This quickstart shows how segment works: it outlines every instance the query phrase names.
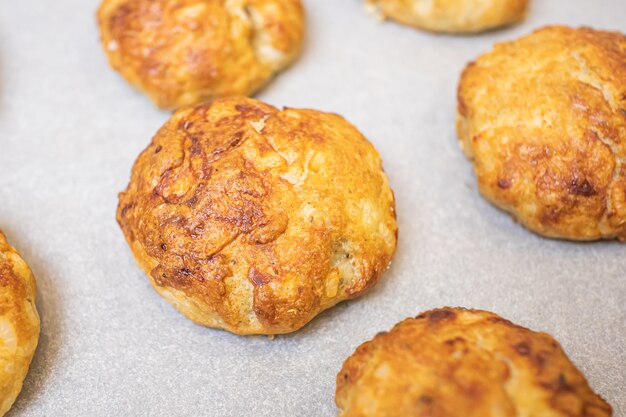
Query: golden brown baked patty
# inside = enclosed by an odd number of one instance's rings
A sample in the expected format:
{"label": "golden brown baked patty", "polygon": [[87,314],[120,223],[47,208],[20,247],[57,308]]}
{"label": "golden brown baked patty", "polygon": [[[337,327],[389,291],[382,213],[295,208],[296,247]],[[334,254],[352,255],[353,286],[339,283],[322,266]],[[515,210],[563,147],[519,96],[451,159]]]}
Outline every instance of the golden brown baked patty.
{"label": "golden brown baked patty", "polygon": [[205,101],[210,98],[234,95],[249,95],[257,90],[295,58],[301,46],[304,30],[304,12],[299,0],[103,0],[98,15],[102,44],[112,67],[121,73],[130,83],[149,96],[161,108],[176,108]]}
{"label": "golden brown baked patty", "polygon": [[442,308],[429,311],[399,323],[389,332],[380,333],[374,339],[363,344],[347,359],[337,377],[336,399],[340,417],[598,417],[612,416],[611,407],[600,397],[592,391],[583,375],[570,361],[558,343],[548,334],[535,332],[516,325],[490,312],[457,308]]}
{"label": "golden brown baked patty", "polygon": [[407,25],[434,32],[459,33],[472,33],[484,31],[511,24],[524,18],[528,7],[529,0],[366,0],[367,7],[384,17],[388,17]]}
{"label": "golden brown baked patty", "polygon": [[20,392],[38,342],[40,327],[39,317],[35,306],[36,290],[35,281],[30,269],[14,248],[8,244],[4,235],[0,231],[0,416],[5,414],[11,407]]}
{"label": "golden brown baked patty", "polygon": [[275,334],[296,331],[323,310],[343,300],[355,297],[376,283],[391,261],[397,238],[393,196],[376,150],[353,126],[337,115],[302,109],[278,109],[253,99],[227,98],[179,111],[162,127],[135,163],[128,189],[120,195],[117,218],[138,263],[149,276],[156,290],[191,320],[207,326],[222,328],[238,334]]}
{"label": "golden brown baked patty", "polygon": [[487,199],[511,214],[528,228],[544,236],[577,240],[626,239],[626,37],[621,34],[583,28],[547,27],[516,41],[496,45],[493,51],[482,56],[466,68],[461,78],[458,94],[458,132],[462,148],[473,162],[480,191]]}

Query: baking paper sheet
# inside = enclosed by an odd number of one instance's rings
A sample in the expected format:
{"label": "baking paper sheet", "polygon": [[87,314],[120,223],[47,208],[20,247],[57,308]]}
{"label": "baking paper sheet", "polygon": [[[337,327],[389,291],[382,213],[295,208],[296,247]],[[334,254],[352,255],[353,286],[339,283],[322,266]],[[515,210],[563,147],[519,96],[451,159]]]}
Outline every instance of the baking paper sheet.
{"label": "baking paper sheet", "polygon": [[265,337],[240,337],[192,324],[161,299],[135,264],[114,218],[118,192],[126,187],[132,162],[170,114],[156,109],[109,68],[100,47],[95,20],[96,0],[0,0],[0,227],[32,266],[38,281],[43,334],[23,391],[10,416],[334,416],[335,376],[345,358],[364,341],[402,319],[434,307],[449,305],[489,309],[525,326],[553,333],[596,390],[614,406],[616,416],[626,416],[626,246],[613,242],[579,244],[544,239],[527,231],[479,197],[470,165],[458,148],[454,127],[455,93],[458,77],[465,64],[497,41],[515,38],[545,24],[562,23],[626,31],[626,0],[535,0],[528,21],[515,27],[474,37],[435,36],[390,23],[381,24],[364,12],[361,0],[307,0],[308,37],[302,58],[257,97],[277,106],[307,107],[339,113],[358,126],[380,151],[397,199],[400,239],[395,262],[378,287],[359,300],[343,304],[323,314],[299,332],[270,341]]}

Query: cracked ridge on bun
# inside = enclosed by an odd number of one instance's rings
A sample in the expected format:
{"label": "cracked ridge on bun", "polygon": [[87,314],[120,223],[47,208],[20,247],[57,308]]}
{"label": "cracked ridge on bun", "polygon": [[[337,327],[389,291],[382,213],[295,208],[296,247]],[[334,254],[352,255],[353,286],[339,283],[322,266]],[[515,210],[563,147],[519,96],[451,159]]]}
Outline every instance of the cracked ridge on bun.
{"label": "cracked ridge on bun", "polygon": [[298,54],[304,37],[304,10],[299,0],[104,0],[98,11],[101,42],[111,66],[131,84],[143,92],[159,107],[173,109],[202,102],[212,98],[233,95],[251,95],[292,62]]}
{"label": "cracked ridge on bun", "polygon": [[548,237],[576,240],[626,239],[626,38],[623,34],[584,28],[555,26],[544,28],[515,41],[497,44],[492,52],[483,55],[468,65],[462,75],[458,91],[458,117],[457,128],[461,146],[473,163],[480,192],[492,203],[511,214],[530,230]]}
{"label": "cracked ridge on bun", "polygon": [[391,331],[378,334],[374,339],[363,344],[347,359],[337,377],[336,401],[340,417],[526,417],[531,416],[554,417],[608,417],[612,415],[611,407],[590,388],[584,376],[570,361],[558,343],[548,334],[533,331],[517,325],[491,312],[445,307],[426,312],[398,323]]}
{"label": "cracked ridge on bun", "polygon": [[196,107],[179,110],[159,131],[134,164],[129,187],[120,194],[117,219],[137,261],[159,293],[191,320],[207,326],[221,328],[240,334],[280,334],[297,330],[322,311],[343,300],[357,297],[377,282],[390,263],[396,247],[397,235],[394,199],[378,153],[357,129],[340,116],[313,110],[286,108],[281,110],[257,100],[235,97],[216,100]]}

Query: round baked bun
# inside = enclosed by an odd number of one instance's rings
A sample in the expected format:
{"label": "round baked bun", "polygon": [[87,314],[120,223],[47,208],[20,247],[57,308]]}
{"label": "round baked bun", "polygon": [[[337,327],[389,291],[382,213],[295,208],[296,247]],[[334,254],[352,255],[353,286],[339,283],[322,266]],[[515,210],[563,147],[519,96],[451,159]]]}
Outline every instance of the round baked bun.
{"label": "round baked bun", "polygon": [[4,415],[11,407],[20,392],[38,342],[40,327],[40,320],[35,306],[36,290],[35,280],[28,266],[13,247],[8,244],[4,235],[0,231],[0,416]]}
{"label": "round baked bun", "polygon": [[484,55],[465,69],[461,78],[458,94],[458,132],[462,148],[473,162],[480,192],[489,200],[512,215],[529,229],[548,237],[577,240],[626,239],[626,37],[620,34],[584,28],[547,27],[517,41],[495,45],[493,52]]}
{"label": "round baked bun", "polygon": [[278,72],[287,66],[298,54],[304,35],[304,13],[300,0],[103,0],[98,15],[102,44],[112,67],[134,86],[149,96],[156,105],[162,108],[175,108],[202,102],[215,97],[252,94],[265,84]]}
{"label": "round baked bun", "polygon": [[490,312],[457,308],[442,308],[429,311],[400,322],[389,332],[380,333],[374,339],[363,344],[347,359],[337,377],[336,401],[340,417],[516,417],[520,416],[553,417],[607,417],[612,415],[611,407],[600,397],[592,391],[583,375],[570,361],[558,343],[548,334],[535,332],[514,324]]}
{"label": "round baked bun", "polygon": [[521,20],[526,16],[529,0],[366,0],[367,7],[374,13],[384,18],[390,18],[404,24],[428,31],[459,34],[480,32],[512,24]]}
{"label": "round baked bun", "polygon": [[322,311],[343,300],[356,297],[375,284],[389,265],[396,246],[397,232],[393,195],[376,150],[353,126],[337,115],[312,110],[288,109],[281,110],[256,100],[244,98],[225,98],[192,108],[180,110],[162,127],[135,163],[127,190],[120,194],[117,218],[138,263],[147,274],[156,290],[188,318],[203,325],[225,329],[237,334],[280,334],[297,330]]}

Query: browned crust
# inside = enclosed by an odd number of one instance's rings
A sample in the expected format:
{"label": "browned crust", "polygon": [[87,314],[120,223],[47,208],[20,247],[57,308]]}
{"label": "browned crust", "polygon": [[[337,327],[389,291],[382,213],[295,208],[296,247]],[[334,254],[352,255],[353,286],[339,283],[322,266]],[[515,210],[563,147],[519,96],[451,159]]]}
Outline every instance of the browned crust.
{"label": "browned crust", "polygon": [[224,328],[235,333],[285,333],[299,329],[321,311],[345,299],[356,297],[376,283],[389,264],[396,247],[397,231],[393,196],[376,150],[355,128],[339,116],[312,110],[286,109],[280,110],[256,100],[241,98],[228,98],[177,112],[161,129],[135,163],[128,189],[120,195],[117,218],[139,264],[150,277],[156,289],[190,319],[208,326]]}
{"label": "browned crust", "polygon": [[97,12],[102,44],[112,67],[133,85],[146,94],[161,108],[176,108],[201,102],[211,98],[232,95],[249,95],[259,89],[278,72],[287,66],[298,54],[304,35],[304,13],[300,0],[104,0]]}
{"label": "browned crust", "polygon": [[468,34],[486,31],[518,22],[525,17],[528,9],[529,0],[431,0],[427,1],[411,0],[366,0],[366,4],[384,17],[391,18],[403,24],[434,32],[461,34]]}
{"label": "browned crust", "polygon": [[626,239],[626,37],[620,33],[556,26],[542,29],[516,41],[496,45],[494,51],[484,55],[465,69],[461,78],[458,94],[458,119],[457,128],[461,145],[474,164],[480,190],[490,201],[511,214],[528,228],[544,236],[577,240]]}
{"label": "browned crust", "polygon": [[548,334],[531,331],[489,312],[446,307],[426,312],[398,323],[391,331],[379,334],[374,339],[363,344],[347,359],[337,377],[336,401],[342,417],[501,417],[536,416],[567,417],[604,417],[612,415],[611,407],[590,388],[584,376],[570,361],[558,343]]}
{"label": "browned crust", "polygon": [[0,415],[4,415],[10,408],[20,392],[38,342],[40,327],[39,319],[35,304],[36,291],[35,280],[29,268],[14,248],[7,243],[4,235],[0,230]]}

